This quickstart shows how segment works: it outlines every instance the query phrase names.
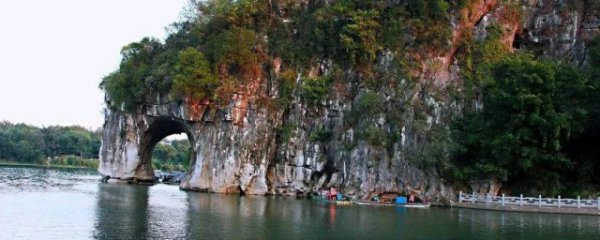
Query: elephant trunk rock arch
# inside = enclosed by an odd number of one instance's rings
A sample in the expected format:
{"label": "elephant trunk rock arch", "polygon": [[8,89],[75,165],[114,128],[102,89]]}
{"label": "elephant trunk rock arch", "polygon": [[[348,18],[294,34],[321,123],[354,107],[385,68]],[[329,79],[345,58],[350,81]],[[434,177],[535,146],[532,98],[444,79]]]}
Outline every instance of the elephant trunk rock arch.
{"label": "elephant trunk rock arch", "polygon": [[276,122],[269,120],[267,115],[256,112],[248,107],[248,100],[238,95],[233,97],[230,105],[224,108],[214,109],[207,105],[187,101],[163,103],[143,106],[140,111],[133,113],[116,110],[106,110],[100,158],[99,172],[105,177],[130,181],[154,181],[154,172],[151,162],[152,149],[161,139],[172,134],[185,133],[188,137],[191,147],[190,171],[182,181],[180,188],[186,190],[230,193],[269,194],[267,175],[268,166],[275,155],[275,141],[274,130]]}
{"label": "elephant trunk rock arch", "polygon": [[[170,135],[184,133],[186,134],[191,146],[194,146],[194,139],[185,121],[178,119],[163,118],[159,118],[154,121],[144,133],[139,146],[139,154],[140,162],[137,169],[146,169],[152,168],[152,153],[156,144],[166,137]],[[195,156],[192,151],[191,157],[194,158]],[[189,162],[193,162],[192,158]],[[141,172],[146,172],[143,170],[141,170]]]}
{"label": "elephant trunk rock arch", "polygon": [[104,176],[126,180],[154,181],[154,173],[151,161],[152,152],[156,144],[165,137],[173,134],[186,133],[190,141],[190,145],[193,145],[193,138],[188,128],[182,119],[155,117],[141,115],[137,116],[130,114],[119,112],[114,113],[108,113],[103,136],[103,144],[101,148],[101,159],[99,171]]}

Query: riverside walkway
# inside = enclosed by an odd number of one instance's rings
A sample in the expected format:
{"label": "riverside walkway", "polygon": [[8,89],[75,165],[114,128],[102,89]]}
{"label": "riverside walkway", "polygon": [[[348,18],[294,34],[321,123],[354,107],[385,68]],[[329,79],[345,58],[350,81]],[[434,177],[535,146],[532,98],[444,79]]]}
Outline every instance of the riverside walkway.
{"label": "riverside walkway", "polygon": [[594,199],[582,199],[579,197],[575,199],[557,197],[559,198],[544,198],[540,195],[537,197],[524,197],[521,195],[517,197],[501,195],[502,196],[484,195],[475,193],[467,194],[460,192],[458,198],[458,202],[452,203],[452,207],[479,209],[501,211],[527,212],[550,213],[573,214],[595,215],[600,216],[600,198]]}

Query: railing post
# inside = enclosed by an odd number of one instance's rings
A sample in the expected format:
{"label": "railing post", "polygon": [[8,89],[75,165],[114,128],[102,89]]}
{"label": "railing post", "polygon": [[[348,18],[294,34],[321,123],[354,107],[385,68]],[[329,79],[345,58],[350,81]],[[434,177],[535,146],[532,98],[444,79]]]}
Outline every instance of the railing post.
{"label": "railing post", "polygon": [[561,197],[562,196],[558,195],[558,208],[561,208]]}
{"label": "railing post", "polygon": [[505,206],[505,195],[503,192],[502,197],[502,201],[501,199],[502,205],[503,206]]}
{"label": "railing post", "polygon": [[597,209],[600,210],[600,197],[598,197],[597,200]]}
{"label": "railing post", "polygon": [[542,203],[542,199],[541,195],[539,195],[538,201],[538,205],[541,209]]}
{"label": "railing post", "polygon": [[523,194],[520,194],[520,206],[523,206]]}
{"label": "railing post", "polygon": [[472,203],[475,203],[476,199],[475,192],[473,192],[472,195]]}
{"label": "railing post", "polygon": [[577,199],[577,208],[580,208],[580,196],[578,196]]}
{"label": "railing post", "polygon": [[488,193],[486,193],[485,200],[486,205],[489,204],[490,198],[489,196],[491,195]]}
{"label": "railing post", "polygon": [[460,191],[459,194],[459,203],[463,202],[462,201],[462,191]]}

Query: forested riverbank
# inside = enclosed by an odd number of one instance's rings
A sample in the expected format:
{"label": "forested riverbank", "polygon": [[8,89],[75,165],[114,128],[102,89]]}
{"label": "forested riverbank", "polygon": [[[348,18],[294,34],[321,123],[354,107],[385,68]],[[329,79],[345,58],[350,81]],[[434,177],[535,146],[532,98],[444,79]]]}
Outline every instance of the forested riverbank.
{"label": "forested riverbank", "polygon": [[[67,169],[94,169],[93,165],[89,166],[64,165],[54,164],[50,164],[46,165],[38,164],[22,163],[10,161],[1,161],[0,159],[0,167],[5,167],[26,168],[36,168]],[[97,159],[94,164],[97,165]]]}
{"label": "forested riverbank", "polygon": [[[98,154],[101,143],[101,129],[92,130],[79,126],[57,126],[39,127],[21,123],[11,123],[3,120],[0,124],[0,165],[7,166],[52,167],[65,167],[88,168],[95,169],[99,167]],[[160,142],[155,149],[153,161],[155,169],[168,170],[185,170],[189,164],[189,143],[186,139]]]}
{"label": "forested riverbank", "polygon": [[101,144],[99,135],[101,131],[99,129],[94,131],[78,126],[58,126],[38,127],[21,123],[16,124],[4,121],[6,122],[0,122],[0,162],[11,164],[22,164],[47,166],[51,165],[56,166],[73,166],[93,168],[97,168],[98,164],[98,152]]}

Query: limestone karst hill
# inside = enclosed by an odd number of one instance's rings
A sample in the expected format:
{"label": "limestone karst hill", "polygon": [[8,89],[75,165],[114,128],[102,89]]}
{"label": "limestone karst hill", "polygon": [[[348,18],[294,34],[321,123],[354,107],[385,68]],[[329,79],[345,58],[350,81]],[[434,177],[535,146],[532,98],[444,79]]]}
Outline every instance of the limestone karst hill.
{"label": "limestone karst hill", "polygon": [[[121,179],[153,180],[154,174],[150,160],[153,146],[166,136],[177,133],[186,133],[192,145],[191,171],[181,184],[181,189],[228,193],[297,195],[331,186],[341,187],[346,193],[365,196],[373,192],[413,192],[442,202],[454,195],[455,184],[445,172],[457,164],[451,161],[452,141],[449,128],[452,121],[467,112],[484,109],[484,82],[490,65],[506,56],[527,52],[539,59],[551,59],[581,67],[590,65],[588,44],[600,31],[600,3],[594,0],[580,1],[541,0],[519,1],[486,0],[370,1],[241,0],[237,1],[215,0],[197,4],[199,14],[174,25],[174,31],[164,44],[149,38],[122,48],[123,61],[119,69],[105,78],[101,86],[106,92],[106,113],[99,171],[103,175]],[[470,185],[478,189],[497,189],[499,182],[511,181],[508,177],[489,178],[474,174]]]}

